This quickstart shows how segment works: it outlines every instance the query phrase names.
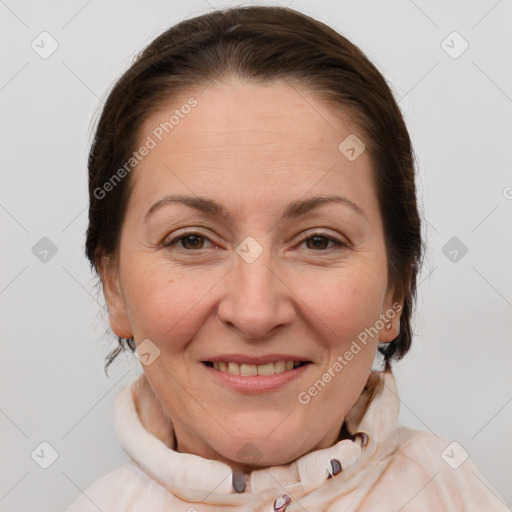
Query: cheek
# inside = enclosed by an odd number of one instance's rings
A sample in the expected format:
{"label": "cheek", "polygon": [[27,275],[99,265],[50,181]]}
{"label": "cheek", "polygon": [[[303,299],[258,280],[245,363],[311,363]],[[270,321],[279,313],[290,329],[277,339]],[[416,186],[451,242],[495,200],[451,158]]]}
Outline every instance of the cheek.
{"label": "cheek", "polygon": [[297,289],[297,296],[304,297],[305,311],[310,318],[315,319],[318,330],[324,333],[323,340],[331,345],[342,349],[354,339],[367,327],[374,324],[379,316],[386,283],[376,272],[366,272],[355,266],[333,270],[323,273],[317,274],[311,279],[302,277]]}
{"label": "cheek", "polygon": [[191,330],[198,325],[197,316],[201,309],[201,304],[206,304],[207,300],[205,294],[214,287],[216,280],[212,279],[212,275],[200,272],[188,272],[172,268],[167,264],[148,264],[140,263],[133,266],[133,270],[125,280],[126,300],[127,308],[136,341],[147,338],[162,341],[172,339],[179,345],[179,340],[191,335]]}

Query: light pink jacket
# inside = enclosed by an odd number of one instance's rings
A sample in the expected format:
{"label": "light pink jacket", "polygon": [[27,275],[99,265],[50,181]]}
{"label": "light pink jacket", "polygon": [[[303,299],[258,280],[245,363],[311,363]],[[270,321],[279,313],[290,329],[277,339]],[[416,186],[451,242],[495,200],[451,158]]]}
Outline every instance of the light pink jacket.
{"label": "light pink jacket", "polygon": [[361,414],[368,402],[367,394],[362,394],[345,419],[350,434],[360,433],[353,439],[344,439],[329,448],[311,452],[287,465],[256,470],[249,474],[244,492],[235,492],[233,485],[233,472],[229,466],[221,462],[175,451],[173,432],[164,432],[162,413],[150,396],[146,379],[143,373],[119,394],[115,407],[117,435],[122,446],[131,459],[90,485],[69,507],[66,512],[198,512],[220,511],[297,512],[327,511],[332,512],[439,512],[446,511],[505,512],[509,510],[497,493],[475,466],[461,445],[439,437],[432,433],[398,426],[399,398],[393,374],[381,372],[382,390],[373,398],[361,420]]}

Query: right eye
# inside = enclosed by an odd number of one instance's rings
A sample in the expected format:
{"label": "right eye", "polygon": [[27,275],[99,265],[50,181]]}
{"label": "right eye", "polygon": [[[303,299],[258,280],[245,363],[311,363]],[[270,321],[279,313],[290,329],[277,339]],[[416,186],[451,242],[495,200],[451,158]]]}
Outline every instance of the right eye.
{"label": "right eye", "polygon": [[181,243],[181,248],[179,245],[177,249],[183,250],[188,252],[203,249],[204,241],[209,239],[201,234],[194,232],[189,232],[187,233],[183,233],[178,236],[167,242],[164,242],[163,246],[167,248],[171,248]]}

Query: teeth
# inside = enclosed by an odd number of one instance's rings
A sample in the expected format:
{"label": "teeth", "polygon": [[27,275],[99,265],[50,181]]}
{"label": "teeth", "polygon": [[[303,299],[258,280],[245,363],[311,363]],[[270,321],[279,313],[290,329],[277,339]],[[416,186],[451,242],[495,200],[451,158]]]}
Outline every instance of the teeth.
{"label": "teeth", "polygon": [[277,373],[281,373],[285,371],[286,369],[286,364],[284,361],[280,361],[275,363],[274,364],[274,372]]}
{"label": "teeth", "polygon": [[266,364],[257,366],[257,371],[258,375],[273,375],[275,372],[274,364],[272,363],[268,363]]}
{"label": "teeth", "polygon": [[238,363],[234,362],[229,362],[227,372],[234,375],[240,375],[240,366]]}
{"label": "teeth", "polygon": [[254,365],[245,364],[241,364],[240,367],[240,375],[247,376],[253,376],[258,375],[258,367]]}
{"label": "teeth", "polygon": [[286,371],[288,371],[300,366],[300,362],[296,361],[279,361],[272,363],[268,363],[260,365],[242,364],[234,362],[228,362],[221,361],[213,363],[214,369],[234,375],[250,376],[265,375],[272,375]]}

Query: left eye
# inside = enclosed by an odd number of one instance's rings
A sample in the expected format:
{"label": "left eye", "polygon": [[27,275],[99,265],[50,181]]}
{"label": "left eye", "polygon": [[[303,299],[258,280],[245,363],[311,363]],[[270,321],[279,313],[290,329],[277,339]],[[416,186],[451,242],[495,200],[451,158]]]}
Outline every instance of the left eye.
{"label": "left eye", "polygon": [[321,249],[327,249],[328,247],[324,246],[330,242],[338,246],[343,246],[346,245],[333,238],[319,233],[320,234],[315,234],[303,240],[301,243],[307,243],[311,241],[313,247],[308,247],[308,249],[313,248],[314,250]]}

